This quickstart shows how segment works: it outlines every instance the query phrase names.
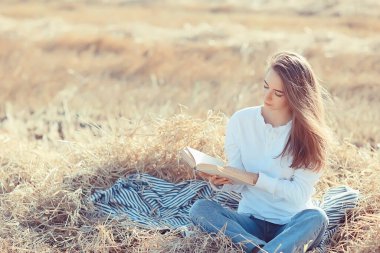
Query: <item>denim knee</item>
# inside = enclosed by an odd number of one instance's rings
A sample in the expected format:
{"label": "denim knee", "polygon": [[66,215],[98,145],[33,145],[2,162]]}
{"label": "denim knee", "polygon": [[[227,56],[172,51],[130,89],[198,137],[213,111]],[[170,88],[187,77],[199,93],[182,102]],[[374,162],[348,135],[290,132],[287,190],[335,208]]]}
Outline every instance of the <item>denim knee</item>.
{"label": "denim knee", "polygon": [[212,201],[205,199],[199,199],[194,202],[194,203],[191,207],[189,211],[190,218],[192,219],[198,216],[204,212],[205,210],[209,210],[210,206],[212,205]]}
{"label": "denim knee", "polygon": [[320,225],[320,226],[322,229],[322,231],[326,230],[328,226],[329,222],[328,216],[327,216],[325,211],[323,209],[319,208],[314,208],[312,209],[308,209],[304,210],[299,213],[299,216],[306,216],[310,218],[312,218],[313,223]]}
{"label": "denim knee", "polygon": [[328,217],[326,213],[323,209],[319,208],[315,208],[317,209],[310,209],[309,212],[311,212],[313,214],[314,218],[319,224],[323,224],[323,227],[326,229],[329,223],[329,221]]}
{"label": "denim knee", "polygon": [[190,218],[194,221],[201,216],[203,217],[210,213],[211,209],[216,203],[213,201],[206,199],[198,199],[198,200],[194,202],[194,203],[191,207],[189,212]]}

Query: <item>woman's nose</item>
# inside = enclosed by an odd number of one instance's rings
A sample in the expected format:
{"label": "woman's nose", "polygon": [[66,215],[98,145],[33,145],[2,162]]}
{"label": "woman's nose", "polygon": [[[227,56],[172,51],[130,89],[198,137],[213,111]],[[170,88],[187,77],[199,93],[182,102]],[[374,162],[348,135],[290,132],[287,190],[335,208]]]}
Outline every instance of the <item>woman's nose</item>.
{"label": "woman's nose", "polygon": [[272,96],[272,91],[268,89],[269,90],[265,90],[265,99],[267,100],[271,100]]}

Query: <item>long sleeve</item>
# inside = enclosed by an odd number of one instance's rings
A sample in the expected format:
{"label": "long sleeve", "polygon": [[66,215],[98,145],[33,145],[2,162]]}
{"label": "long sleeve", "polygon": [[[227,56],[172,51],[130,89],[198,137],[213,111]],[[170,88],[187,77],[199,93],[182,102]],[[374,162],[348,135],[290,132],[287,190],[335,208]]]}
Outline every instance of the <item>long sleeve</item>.
{"label": "long sleeve", "polygon": [[304,168],[294,170],[290,166],[293,160],[292,156],[279,156],[285,147],[290,135],[293,124],[292,120],[284,125],[275,127],[268,123],[266,123],[262,113],[263,106],[252,107],[244,108],[234,113],[227,124],[225,142],[225,151],[227,160],[227,165],[233,167],[252,173],[258,173],[258,179],[255,186],[239,185],[224,185],[220,190],[240,192],[242,197],[239,203],[238,213],[249,213],[260,219],[268,221],[277,224],[287,224],[296,213],[312,206],[311,198],[315,191],[314,187],[322,175]]}
{"label": "long sleeve", "polygon": [[318,181],[322,173],[320,172],[317,173],[307,169],[296,169],[293,176],[290,180],[286,179],[279,179],[271,177],[264,173],[260,171],[258,180],[255,186],[268,192],[278,197],[283,198],[287,201],[297,205],[304,203],[311,197],[314,192],[314,186]]}
{"label": "long sleeve", "polygon": [[[236,168],[243,170],[245,170],[241,158],[241,153],[238,144],[237,132],[239,131],[239,126],[236,121],[236,117],[235,119],[233,115],[229,121],[226,128],[226,132],[225,143],[224,147],[227,158],[227,165]],[[223,185],[222,190],[225,191],[230,191],[241,192],[244,187],[244,185],[240,185],[226,184],[227,185]]]}

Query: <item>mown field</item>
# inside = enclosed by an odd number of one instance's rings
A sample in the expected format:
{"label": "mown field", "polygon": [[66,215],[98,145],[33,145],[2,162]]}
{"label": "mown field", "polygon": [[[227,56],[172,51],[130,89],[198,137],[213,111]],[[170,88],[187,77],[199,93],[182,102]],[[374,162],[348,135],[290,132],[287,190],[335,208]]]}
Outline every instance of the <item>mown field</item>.
{"label": "mown field", "polygon": [[215,238],[201,233],[193,238],[181,238],[174,233],[161,234],[136,228],[131,221],[117,221],[92,217],[92,208],[85,200],[93,190],[111,186],[118,178],[134,172],[145,172],[175,182],[193,178],[192,172],[178,159],[178,151],[185,146],[192,146],[225,159],[223,152],[225,124],[233,112],[244,107],[262,103],[262,84],[267,57],[280,50],[291,50],[303,54],[310,62],[324,87],[330,92],[332,99],[327,104],[328,120],[336,139],[324,177],[318,185],[315,198],[319,198],[328,187],[345,184],[361,191],[362,197],[358,207],[352,210],[331,244],[328,252],[380,252],[380,124],[380,4],[375,0],[355,1],[351,0],[287,2],[277,1],[120,1],[41,1],[5,1],[0,4],[0,252],[241,252],[222,236]]}

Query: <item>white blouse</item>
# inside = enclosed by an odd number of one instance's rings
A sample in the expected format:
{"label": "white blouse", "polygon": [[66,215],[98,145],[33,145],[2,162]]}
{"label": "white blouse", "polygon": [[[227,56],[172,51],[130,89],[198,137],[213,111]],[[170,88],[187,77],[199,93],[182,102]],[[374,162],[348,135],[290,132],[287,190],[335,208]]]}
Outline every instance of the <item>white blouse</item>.
{"label": "white blouse", "polygon": [[241,192],[242,196],[238,209],[238,213],[247,213],[251,214],[257,218],[277,224],[284,224],[288,223],[293,215],[307,208],[314,208],[311,198],[315,191],[314,187],[321,175],[321,172],[317,173],[307,169],[293,169],[289,167],[292,161],[291,157],[277,157],[283,150],[289,137],[292,121],[290,121],[285,125],[277,127],[265,123],[264,119],[261,113],[262,106],[256,106],[242,109],[234,113],[228,122],[225,143],[225,150],[227,157],[229,166],[241,169],[250,172],[254,172],[259,174],[258,180],[255,186],[238,185],[224,185],[221,190]]}

